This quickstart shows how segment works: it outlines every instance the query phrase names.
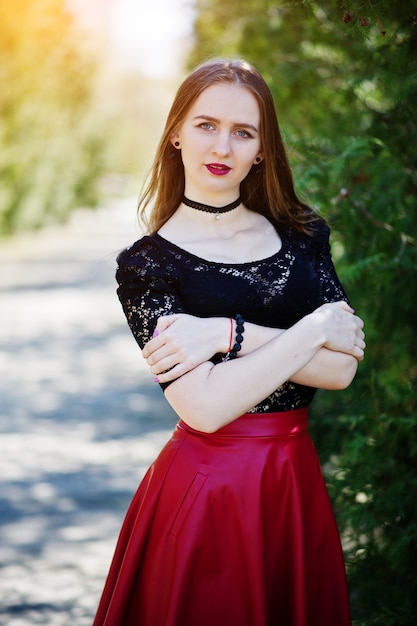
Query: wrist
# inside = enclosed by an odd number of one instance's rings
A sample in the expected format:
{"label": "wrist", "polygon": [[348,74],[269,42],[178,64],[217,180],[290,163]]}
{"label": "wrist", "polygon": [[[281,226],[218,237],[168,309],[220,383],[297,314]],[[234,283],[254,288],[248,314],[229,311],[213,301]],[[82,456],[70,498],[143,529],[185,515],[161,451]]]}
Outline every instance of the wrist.
{"label": "wrist", "polygon": [[241,350],[241,346],[243,342],[244,338],[245,326],[244,327],[245,321],[242,315],[239,312],[234,319],[232,318],[229,319],[230,326],[229,341],[228,349],[223,358],[223,361],[236,359]]}
{"label": "wrist", "polygon": [[319,349],[325,346],[327,339],[323,315],[317,310],[307,315],[298,322],[302,327],[306,336],[306,344],[313,350]]}
{"label": "wrist", "polygon": [[[213,354],[226,354],[229,350],[230,343],[233,339],[235,330],[235,323],[233,319],[230,323],[230,318],[221,317],[210,318],[211,331],[210,335],[212,338]],[[229,338],[232,337],[232,340]]]}

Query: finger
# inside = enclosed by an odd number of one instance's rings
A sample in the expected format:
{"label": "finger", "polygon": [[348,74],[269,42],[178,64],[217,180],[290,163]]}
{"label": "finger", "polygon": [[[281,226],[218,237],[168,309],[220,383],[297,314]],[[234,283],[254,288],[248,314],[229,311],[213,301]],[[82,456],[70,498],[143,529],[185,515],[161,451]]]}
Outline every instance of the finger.
{"label": "finger", "polygon": [[360,349],[365,350],[366,346],[365,340],[364,342],[362,339],[359,339],[356,345],[360,348]]}
{"label": "finger", "polygon": [[355,315],[354,314],[354,318],[357,325],[361,328],[365,327],[364,326],[364,323],[362,319],[359,317]]}
{"label": "finger", "polygon": [[160,359],[168,355],[170,352],[169,348],[162,337],[158,337],[148,342],[142,351],[142,355],[147,361],[150,366]]}
{"label": "finger", "polygon": [[183,364],[180,364],[173,367],[169,370],[158,374],[156,376],[155,382],[163,383],[170,382],[180,377],[189,370],[185,369]]}
{"label": "finger", "polygon": [[[171,314],[173,315],[162,316],[158,319],[157,324],[153,332],[152,338],[146,343],[142,351],[142,355],[146,358],[153,352],[161,347],[165,342],[165,338],[160,337],[162,333],[178,319],[179,314]],[[154,340],[159,339],[159,342]]]}
{"label": "finger", "polygon": [[166,343],[166,338],[157,333],[156,335],[154,330],[154,335],[152,339],[149,340],[145,345],[142,351],[142,356],[146,359],[154,353],[163,347]]}
{"label": "finger", "polygon": [[152,339],[146,343],[142,351],[142,356],[146,359],[156,350],[158,349],[158,342],[156,342],[156,338]]}
{"label": "finger", "polygon": [[162,316],[158,319],[157,323],[156,328],[159,334],[161,333],[174,323],[178,318],[178,314],[172,314],[170,315]]}
{"label": "finger", "polygon": [[343,301],[338,301],[334,303],[336,305],[346,311],[350,313],[354,313],[354,309],[345,301],[341,300]]}
{"label": "finger", "polygon": [[152,374],[158,375],[162,373],[166,372],[179,365],[177,360],[174,355],[170,355],[167,357],[159,360],[151,364],[147,363],[150,365],[150,370]]}
{"label": "finger", "polygon": [[357,336],[355,343],[354,349],[352,350],[352,354],[358,361],[362,361],[364,358],[364,356],[366,345],[365,341],[361,338]]}
{"label": "finger", "polygon": [[[162,361],[168,358],[172,358],[176,354],[175,350],[172,350],[170,346],[166,344],[162,344],[159,348],[153,351],[149,355],[146,359],[148,366],[151,367],[156,365]],[[180,361],[177,356],[174,365]]]}
{"label": "finger", "polygon": [[358,348],[354,351],[356,352],[352,355],[359,361],[363,361],[364,357],[364,351],[359,348]]}

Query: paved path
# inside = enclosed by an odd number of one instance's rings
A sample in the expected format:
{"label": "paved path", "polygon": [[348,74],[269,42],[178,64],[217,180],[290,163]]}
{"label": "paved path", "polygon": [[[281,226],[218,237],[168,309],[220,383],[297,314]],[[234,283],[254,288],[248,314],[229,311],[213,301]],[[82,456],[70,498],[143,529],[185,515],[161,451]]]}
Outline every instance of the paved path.
{"label": "paved path", "polygon": [[122,519],[131,497],[145,469],[166,440],[175,422],[175,417],[165,404],[160,390],[152,381],[126,323],[115,293],[114,269],[117,252],[140,236],[135,217],[135,200],[126,200],[96,211],[76,211],[69,224],[0,243],[0,626],[86,626],[91,624]]}

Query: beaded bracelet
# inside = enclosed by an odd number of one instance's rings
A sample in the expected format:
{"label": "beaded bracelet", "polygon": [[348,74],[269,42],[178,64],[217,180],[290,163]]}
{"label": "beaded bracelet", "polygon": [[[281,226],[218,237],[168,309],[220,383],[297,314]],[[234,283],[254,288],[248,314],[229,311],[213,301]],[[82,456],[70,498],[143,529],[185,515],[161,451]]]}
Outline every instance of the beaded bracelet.
{"label": "beaded bracelet", "polygon": [[226,358],[233,359],[237,358],[237,354],[241,349],[241,345],[244,339],[243,334],[245,329],[244,326],[245,321],[241,314],[237,314],[235,320],[236,318],[236,333],[235,342],[232,348],[228,353]]}

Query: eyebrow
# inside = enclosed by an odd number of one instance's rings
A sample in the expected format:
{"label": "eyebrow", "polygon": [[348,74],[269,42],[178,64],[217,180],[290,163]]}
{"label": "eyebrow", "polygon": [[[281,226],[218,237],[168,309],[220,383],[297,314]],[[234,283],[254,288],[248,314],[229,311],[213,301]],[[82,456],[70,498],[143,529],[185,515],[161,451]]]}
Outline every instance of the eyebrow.
{"label": "eyebrow", "polygon": [[[257,133],[259,132],[257,128],[253,125],[249,123],[244,122],[234,123],[234,126],[238,127],[251,129]],[[208,121],[218,123],[221,121],[217,118],[215,118],[209,115],[207,115],[201,114],[203,115],[198,115],[193,118],[194,120],[198,119],[202,119]]]}

